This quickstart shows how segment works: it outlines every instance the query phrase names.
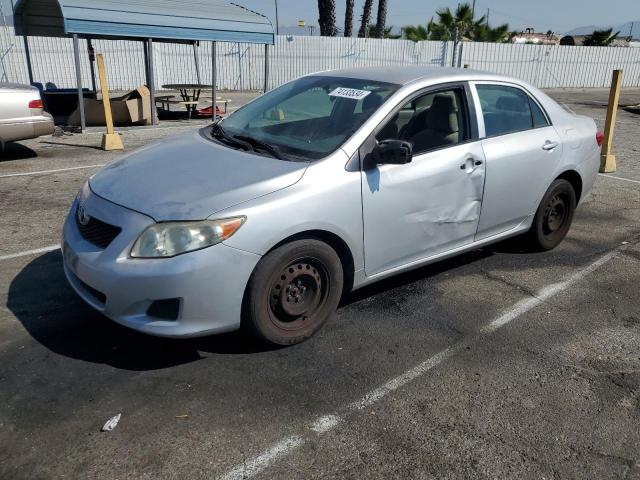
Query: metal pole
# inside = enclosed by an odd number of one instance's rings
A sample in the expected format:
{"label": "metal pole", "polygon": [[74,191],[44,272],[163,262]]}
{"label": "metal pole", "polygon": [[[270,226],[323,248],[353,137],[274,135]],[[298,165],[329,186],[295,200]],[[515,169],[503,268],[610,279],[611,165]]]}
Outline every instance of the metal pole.
{"label": "metal pole", "polygon": [[265,54],[264,75],[264,90],[265,94],[268,90],[269,70],[269,45],[265,43]]}
{"label": "metal pole", "polygon": [[154,78],[153,55],[153,41],[150,37],[147,41],[148,49],[148,57],[149,79],[150,101],[151,105],[151,109],[152,125],[157,125],[158,122],[155,105],[155,89]]}
{"label": "metal pole", "polygon": [[275,0],[275,8],[276,26],[276,35],[279,35],[279,24],[278,5],[278,0]]}
{"label": "metal pole", "polygon": [[82,85],[82,79],[80,67],[79,48],[79,40],[77,34],[73,34],[73,41],[74,55],[76,75],[77,89],[78,99],[78,107],[80,115],[81,130],[83,133],[86,129],[86,125]]}
{"label": "metal pole", "polygon": [[216,117],[216,105],[217,107],[216,98],[216,89],[217,71],[216,52],[216,48],[217,44],[214,40],[212,43],[212,119],[215,123]]}
{"label": "metal pole", "polygon": [[199,62],[198,55],[198,47],[195,41],[193,44],[194,56],[196,72],[197,79],[197,83],[201,85],[201,79]]}
{"label": "metal pole", "polygon": [[25,35],[23,38],[26,57],[28,73],[30,85],[34,82],[32,66],[29,47],[28,41],[28,37]]}
{"label": "metal pole", "polygon": [[97,92],[96,80],[94,64],[94,59],[95,61],[91,39],[87,39],[88,46],[89,60],[92,84],[92,88],[94,92]]}
{"label": "metal pole", "polygon": [[148,51],[146,39],[142,41],[143,49],[144,60],[145,76],[145,83],[148,87],[149,86],[150,80],[149,70],[148,57]]}

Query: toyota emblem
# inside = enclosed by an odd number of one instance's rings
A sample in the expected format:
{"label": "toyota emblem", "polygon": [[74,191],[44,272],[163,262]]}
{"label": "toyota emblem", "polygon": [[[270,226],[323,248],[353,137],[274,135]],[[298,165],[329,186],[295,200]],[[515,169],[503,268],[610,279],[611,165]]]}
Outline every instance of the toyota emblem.
{"label": "toyota emblem", "polygon": [[91,219],[91,218],[87,213],[83,204],[79,204],[77,211],[77,218],[79,223],[84,226],[88,225]]}

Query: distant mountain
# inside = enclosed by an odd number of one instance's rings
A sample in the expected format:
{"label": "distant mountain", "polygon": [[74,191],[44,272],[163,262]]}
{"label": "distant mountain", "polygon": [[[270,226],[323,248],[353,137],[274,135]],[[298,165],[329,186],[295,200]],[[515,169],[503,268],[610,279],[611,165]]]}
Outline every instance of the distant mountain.
{"label": "distant mountain", "polygon": [[632,34],[634,39],[640,39],[640,20],[634,20],[636,21],[631,21],[624,24],[615,26],[613,25],[594,25],[582,26],[565,33],[565,35],[584,35],[592,33],[595,30],[601,30],[611,28],[613,28],[613,32],[620,31],[620,37],[627,37],[629,33],[633,22],[633,32]]}

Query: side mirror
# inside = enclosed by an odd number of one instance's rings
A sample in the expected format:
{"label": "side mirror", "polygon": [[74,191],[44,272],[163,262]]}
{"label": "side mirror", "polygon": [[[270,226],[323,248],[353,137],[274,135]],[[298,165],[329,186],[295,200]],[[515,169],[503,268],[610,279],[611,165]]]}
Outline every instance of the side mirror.
{"label": "side mirror", "polygon": [[403,140],[395,140],[394,139],[381,141],[375,148],[372,156],[376,164],[394,164],[398,165],[410,163],[412,160],[412,153],[413,147],[411,143]]}

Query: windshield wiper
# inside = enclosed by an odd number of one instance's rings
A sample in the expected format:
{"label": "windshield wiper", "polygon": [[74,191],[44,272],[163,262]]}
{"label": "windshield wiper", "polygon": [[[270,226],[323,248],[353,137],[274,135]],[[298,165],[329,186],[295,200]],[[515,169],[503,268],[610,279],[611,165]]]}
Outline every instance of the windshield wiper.
{"label": "windshield wiper", "polygon": [[234,139],[249,143],[255,150],[256,148],[264,150],[268,152],[273,156],[278,159],[284,159],[281,150],[277,147],[255,138],[245,135],[234,135],[233,137]]}
{"label": "windshield wiper", "polygon": [[227,133],[219,123],[213,125],[212,131],[212,135],[216,138],[220,140],[225,141],[226,143],[240,147],[247,151],[255,151],[251,143],[235,138]]}

